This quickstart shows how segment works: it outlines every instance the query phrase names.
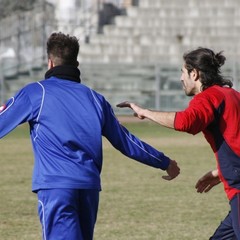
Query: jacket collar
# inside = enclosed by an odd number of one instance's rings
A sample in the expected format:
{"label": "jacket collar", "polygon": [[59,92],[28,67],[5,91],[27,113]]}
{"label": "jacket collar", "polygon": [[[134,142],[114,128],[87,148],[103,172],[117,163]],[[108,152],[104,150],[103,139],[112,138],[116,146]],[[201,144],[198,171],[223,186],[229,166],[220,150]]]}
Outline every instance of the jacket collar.
{"label": "jacket collar", "polygon": [[47,79],[54,76],[55,77],[66,80],[68,80],[80,83],[81,81],[80,74],[81,74],[79,69],[77,67],[68,65],[62,65],[60,66],[56,66],[48,70],[45,74],[45,79]]}

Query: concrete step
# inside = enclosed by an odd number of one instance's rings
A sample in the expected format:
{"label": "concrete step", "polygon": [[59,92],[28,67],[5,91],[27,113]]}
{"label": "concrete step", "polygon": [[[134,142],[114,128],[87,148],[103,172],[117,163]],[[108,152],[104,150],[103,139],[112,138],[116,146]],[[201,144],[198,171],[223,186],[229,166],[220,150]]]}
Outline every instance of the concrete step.
{"label": "concrete step", "polygon": [[143,17],[145,18],[140,17],[140,18],[136,17],[118,16],[115,19],[115,23],[117,27],[123,27],[127,28],[136,27],[163,28],[180,26],[183,25],[183,27],[195,27],[195,28],[199,26],[202,27],[207,25],[213,27],[233,26],[233,23],[237,23],[234,18],[230,15],[231,16],[219,17],[215,17],[213,22],[212,20],[212,16],[207,17],[207,16],[196,18],[197,17],[192,18],[181,15],[172,17],[160,17],[152,15],[150,16],[152,17]]}
{"label": "concrete step", "polygon": [[[171,18],[186,17],[190,19],[206,17],[231,17],[238,14],[238,9],[236,9],[236,6],[232,6],[222,7],[222,5],[208,7],[200,5],[196,8],[191,7],[193,6],[180,5],[180,4],[174,7],[172,6],[165,6],[160,8],[156,8],[151,6],[147,8],[137,7],[131,7],[127,9],[127,16],[133,18],[149,18],[153,17],[164,18]],[[191,9],[190,11],[188,10]]]}
{"label": "concrete step", "polygon": [[[100,35],[95,36],[90,42],[89,46],[96,45],[94,46],[99,46],[101,47],[106,46],[110,47],[115,45],[119,46],[120,45],[124,47],[130,46],[133,47],[137,45],[149,45],[156,46],[154,45],[162,46],[160,45],[165,46],[171,44],[175,44],[176,42],[176,37],[164,35],[164,36],[153,34],[149,33],[151,34],[142,34],[138,36],[134,36],[130,35],[126,38],[125,36],[120,35],[118,36],[114,35],[110,35],[106,36]],[[86,44],[83,48],[87,46]]]}
{"label": "concrete step", "polygon": [[[206,24],[207,25],[202,25],[195,28],[188,28],[181,26],[170,26],[163,28],[148,28],[141,26],[137,27],[125,28],[124,26],[120,27],[112,26],[109,25],[104,27],[104,34],[101,38],[106,39],[113,37],[118,38],[125,38],[127,42],[129,37],[135,38],[139,37],[143,35],[151,36],[155,38],[163,36],[164,37],[175,37],[180,34],[183,35],[193,35],[197,37],[219,36],[238,35],[240,31],[240,25],[234,23],[234,27],[224,26],[213,27]],[[94,42],[94,39],[99,37],[97,36],[93,36],[91,42]],[[235,18],[234,22],[237,20]]]}
{"label": "concrete step", "polygon": [[172,1],[166,0],[140,0],[139,3],[140,7],[147,8],[151,7],[158,8],[162,8],[167,6],[170,7],[176,7],[180,6],[185,7],[189,6],[194,7],[199,7],[199,5],[206,7],[218,6],[220,5],[223,7],[235,6],[239,6],[239,1],[237,0],[210,0],[212,1],[206,0],[202,0],[200,5],[199,2],[195,0],[170,0]]}

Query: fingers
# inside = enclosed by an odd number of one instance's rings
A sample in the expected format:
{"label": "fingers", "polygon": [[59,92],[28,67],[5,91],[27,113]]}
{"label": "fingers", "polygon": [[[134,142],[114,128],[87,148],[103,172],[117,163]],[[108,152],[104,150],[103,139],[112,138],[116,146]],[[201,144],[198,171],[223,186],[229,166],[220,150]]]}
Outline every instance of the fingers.
{"label": "fingers", "polygon": [[168,181],[172,180],[178,176],[179,174],[180,173],[177,174],[173,176],[168,175],[162,176],[163,179]]}
{"label": "fingers", "polygon": [[174,178],[168,175],[164,176],[162,176],[163,179],[169,181],[173,179]]}
{"label": "fingers", "polygon": [[116,105],[117,107],[121,108],[125,108],[127,107],[133,110],[134,112],[134,116],[142,120],[143,119],[146,117],[142,114],[142,111],[143,109],[137,105],[133,103],[131,103],[127,101],[124,102],[120,103]]}
{"label": "fingers", "polygon": [[208,185],[209,185],[210,181],[205,178],[205,176],[201,178],[200,178],[196,184],[195,187],[197,190],[197,192],[201,193],[204,192]]}
{"label": "fingers", "polygon": [[205,193],[209,192],[213,187],[213,185],[208,185],[204,190]]}
{"label": "fingers", "polygon": [[127,107],[130,108],[131,108],[131,106],[129,102],[127,101],[120,103],[116,105],[116,107],[123,108]]}
{"label": "fingers", "polygon": [[198,193],[203,193],[206,187],[206,185],[199,185],[194,188],[196,188]]}
{"label": "fingers", "polygon": [[204,175],[204,176],[199,179],[195,186],[195,187],[197,190],[197,192],[201,193],[205,192],[206,193],[210,191],[214,186],[220,183],[220,180],[218,176],[218,170],[212,170],[214,171],[210,171]]}
{"label": "fingers", "polygon": [[203,193],[203,192],[207,193],[208,192],[212,189],[214,185],[210,184],[205,184],[201,185],[198,185],[198,187],[196,187],[198,193]]}
{"label": "fingers", "polygon": [[202,179],[199,179],[195,186],[196,189],[200,188],[202,184]]}
{"label": "fingers", "polygon": [[197,183],[195,187],[197,190],[197,192],[201,193],[205,192],[206,193],[210,191],[213,187],[219,183],[220,183],[219,179],[216,178],[212,179],[206,179],[202,178],[204,179],[200,179]]}

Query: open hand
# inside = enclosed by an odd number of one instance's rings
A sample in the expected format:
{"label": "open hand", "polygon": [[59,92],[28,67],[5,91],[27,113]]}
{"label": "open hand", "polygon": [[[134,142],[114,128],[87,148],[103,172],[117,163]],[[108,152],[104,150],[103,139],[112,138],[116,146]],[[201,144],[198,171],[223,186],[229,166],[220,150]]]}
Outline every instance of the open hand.
{"label": "open hand", "polygon": [[131,108],[134,112],[134,116],[140,118],[138,119],[143,119],[145,118],[144,113],[144,109],[140,107],[134,103],[131,103],[127,101],[120,103],[116,105],[117,107],[122,108],[127,108],[125,107]]}
{"label": "open hand", "polygon": [[201,193],[210,191],[214,186],[220,183],[220,180],[218,174],[218,170],[212,170],[214,171],[210,171],[204,175],[204,176],[199,179],[195,186],[195,187],[197,190],[197,192]]}

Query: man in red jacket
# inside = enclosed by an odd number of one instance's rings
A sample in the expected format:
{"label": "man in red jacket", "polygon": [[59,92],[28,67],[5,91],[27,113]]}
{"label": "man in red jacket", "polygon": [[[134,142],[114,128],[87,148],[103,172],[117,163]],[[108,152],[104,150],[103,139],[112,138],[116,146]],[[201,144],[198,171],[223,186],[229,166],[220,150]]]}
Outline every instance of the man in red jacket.
{"label": "man in red jacket", "polygon": [[118,107],[128,107],[132,108],[138,118],[142,119],[146,118],[151,120],[166,127],[192,134],[196,134],[202,132],[209,143],[216,157],[217,163],[217,169],[207,173],[197,182],[196,187],[197,191],[201,193],[209,191],[215,185],[222,181],[225,191],[230,202],[231,210],[227,216],[210,239],[215,240],[220,240],[240,239],[240,143],[240,93],[232,89],[232,82],[223,78],[220,70],[226,59],[221,52],[216,54],[211,50],[206,48],[199,48],[183,55],[184,62],[182,68],[181,80],[184,91],[187,96],[194,96],[189,105],[184,111],[174,112],[168,112],[154,111],[142,108],[133,103],[126,102],[118,104]]}

